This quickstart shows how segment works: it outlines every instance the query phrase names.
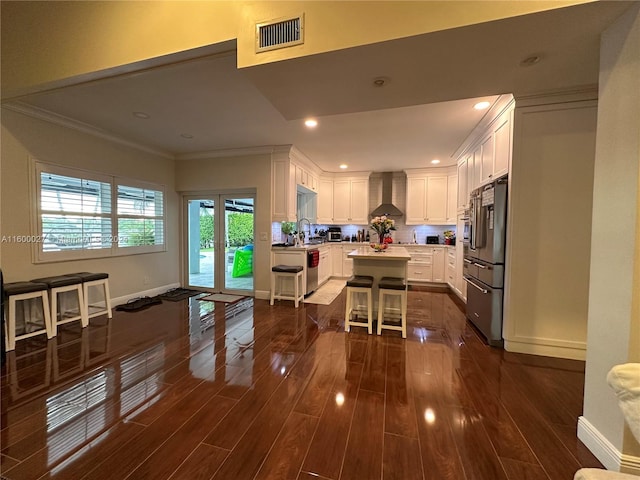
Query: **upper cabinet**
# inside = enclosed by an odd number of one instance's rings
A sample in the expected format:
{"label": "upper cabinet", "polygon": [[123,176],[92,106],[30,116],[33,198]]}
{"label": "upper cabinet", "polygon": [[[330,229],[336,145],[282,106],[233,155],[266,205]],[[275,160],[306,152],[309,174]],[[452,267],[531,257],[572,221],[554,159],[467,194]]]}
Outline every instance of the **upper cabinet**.
{"label": "upper cabinet", "polygon": [[460,213],[469,207],[469,193],[473,190],[491,182],[508,173],[511,161],[513,130],[513,116],[515,104],[512,96],[501,96],[494,106],[494,112],[487,115],[487,120],[480,124],[470,137],[470,141],[461,147],[458,153],[458,177],[457,208]]}
{"label": "upper cabinet", "polygon": [[364,224],[368,223],[368,211],[369,181],[367,176],[360,177],[335,177],[333,187],[333,223],[338,224]]}
{"label": "upper cabinet", "polygon": [[300,208],[298,204],[299,193],[303,195],[305,215],[315,215],[315,206],[310,209],[311,205],[316,205],[315,198],[319,189],[319,170],[300,152],[292,146],[278,148],[272,155],[272,221],[297,221]]}
{"label": "upper cabinet", "polygon": [[424,224],[447,225],[456,223],[457,197],[457,173],[455,167],[449,168],[419,169],[406,170],[407,182],[405,221],[406,225]]}
{"label": "upper cabinet", "polygon": [[333,224],[334,186],[333,178],[324,176],[319,177],[317,212],[317,222],[321,224]]}

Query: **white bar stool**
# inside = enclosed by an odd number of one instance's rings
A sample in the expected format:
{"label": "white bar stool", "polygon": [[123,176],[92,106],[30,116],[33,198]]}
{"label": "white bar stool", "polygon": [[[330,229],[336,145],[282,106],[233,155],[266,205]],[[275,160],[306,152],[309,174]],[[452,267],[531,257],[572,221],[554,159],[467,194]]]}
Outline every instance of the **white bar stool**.
{"label": "white bar stool", "polygon": [[[79,276],[71,275],[62,275],[60,276],[47,277],[31,280],[34,282],[39,282],[47,284],[49,288],[53,336],[57,336],[57,326],[71,322],[80,320],[82,328],[88,327],[88,321],[82,287],[82,280]],[[76,292],[78,308],[76,313],[75,309],[65,310],[62,300],[58,295],[67,292]],[[69,311],[73,312],[69,317]]]}
{"label": "white bar stool", "polygon": [[[277,265],[272,267],[271,280],[271,288],[270,305],[274,305],[274,299],[285,300],[294,300],[295,309],[299,307],[299,303],[304,301],[303,270],[303,266]],[[293,290],[293,294],[285,293],[283,286],[283,280],[287,278],[292,278],[294,283]]]}
{"label": "white bar stool", "polygon": [[[373,333],[373,318],[372,289],[374,280],[372,276],[353,276],[347,280],[345,318],[345,331],[350,332],[351,326],[358,326],[367,327],[369,335]],[[366,295],[366,305],[359,304],[357,300],[361,293]],[[367,322],[357,320],[359,314],[367,314]],[[356,320],[350,320],[354,313]]]}
{"label": "white bar stool", "polygon": [[[55,330],[53,329],[48,298],[48,287],[46,283],[24,282],[16,282],[4,284],[4,292],[8,300],[8,320],[5,326],[6,351],[11,351],[15,349],[16,340],[18,340],[46,333],[48,339],[51,339],[55,334]],[[43,317],[44,321],[41,322],[34,318],[28,305],[23,305],[22,311],[23,317],[24,333],[17,334],[16,325],[16,314],[18,302],[24,302],[33,299],[40,299],[42,304]]]}
{"label": "white bar stool", "polygon": [[[80,277],[82,281],[83,295],[85,302],[85,312],[87,319],[93,318],[107,313],[108,319],[112,318],[112,311],[110,295],[109,283],[108,279],[109,275],[105,273],[77,272],[70,275]],[[95,287],[102,289],[102,295],[104,303],[104,308],[100,305],[90,303],[90,288]],[[94,309],[91,313],[90,308]]]}
{"label": "white bar stool", "polygon": [[[378,283],[379,292],[378,309],[378,323],[377,332],[380,336],[383,328],[386,329],[400,331],[402,334],[402,338],[406,338],[407,322],[406,323],[407,303],[407,285],[403,278],[389,277],[383,277]],[[388,297],[399,297],[399,308],[392,308],[388,307],[386,302]],[[396,323],[385,323],[384,319],[388,317],[393,318]],[[399,318],[400,324],[396,324]]]}

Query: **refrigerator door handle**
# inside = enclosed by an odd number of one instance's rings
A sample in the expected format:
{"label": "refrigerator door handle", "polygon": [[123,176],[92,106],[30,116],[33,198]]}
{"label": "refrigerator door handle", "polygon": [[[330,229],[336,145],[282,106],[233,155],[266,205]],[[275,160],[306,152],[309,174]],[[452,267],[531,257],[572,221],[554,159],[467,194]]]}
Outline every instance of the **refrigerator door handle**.
{"label": "refrigerator door handle", "polygon": [[479,268],[483,269],[487,269],[487,267],[481,264],[474,262],[473,261],[473,265],[478,267]]}
{"label": "refrigerator door handle", "polygon": [[462,278],[471,285],[482,292],[483,294],[487,294],[488,292],[489,291],[481,287],[472,281],[467,277],[466,276]]}
{"label": "refrigerator door handle", "polygon": [[470,260],[465,258],[463,259],[464,263],[470,264],[474,263]]}

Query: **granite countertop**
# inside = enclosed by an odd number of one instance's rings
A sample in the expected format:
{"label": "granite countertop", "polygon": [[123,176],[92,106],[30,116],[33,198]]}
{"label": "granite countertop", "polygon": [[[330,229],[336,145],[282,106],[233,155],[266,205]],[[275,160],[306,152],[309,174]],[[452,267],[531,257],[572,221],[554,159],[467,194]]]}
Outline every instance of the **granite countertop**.
{"label": "granite countertop", "polygon": [[368,245],[366,246],[359,246],[349,253],[347,257],[355,259],[369,259],[385,261],[386,260],[403,260],[410,261],[411,256],[405,248],[401,246],[392,246],[381,252],[376,252]]}

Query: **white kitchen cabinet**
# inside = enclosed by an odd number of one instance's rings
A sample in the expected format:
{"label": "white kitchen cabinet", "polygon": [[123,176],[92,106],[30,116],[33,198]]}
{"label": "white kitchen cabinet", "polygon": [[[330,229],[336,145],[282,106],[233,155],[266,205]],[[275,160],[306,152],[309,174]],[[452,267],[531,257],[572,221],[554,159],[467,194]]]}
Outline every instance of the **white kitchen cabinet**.
{"label": "white kitchen cabinet", "polygon": [[317,223],[322,224],[334,224],[333,207],[334,209],[334,182],[332,178],[320,177],[319,182],[317,202]]}
{"label": "white kitchen cabinet", "polygon": [[331,252],[329,246],[321,246],[319,249],[320,259],[319,257],[318,274],[318,285],[322,285],[324,283],[330,278],[331,274],[332,265],[331,260]]}
{"label": "white kitchen cabinet", "polygon": [[[272,161],[272,222],[297,221],[298,217],[298,193],[315,196],[318,189],[317,175],[305,164],[312,164],[303,154],[293,147],[279,147],[273,154]],[[310,213],[308,209],[313,202],[305,202],[304,208],[306,217],[315,217],[315,210]]]}
{"label": "white kitchen cabinet", "polygon": [[450,225],[455,224],[455,216],[457,208],[457,175],[455,166],[450,168],[406,170],[407,176],[407,185],[405,214],[406,218],[405,223],[409,225],[421,224]]}
{"label": "white kitchen cabinet", "polygon": [[342,277],[351,277],[353,274],[353,259],[348,257],[348,254],[356,248],[358,248],[354,245],[343,245],[342,248]]}
{"label": "white kitchen cabinet", "polygon": [[408,263],[408,281],[417,283],[422,282],[429,282],[446,283],[446,277],[445,258],[448,247],[416,246],[407,246],[406,248],[412,259]]}
{"label": "white kitchen cabinet", "polygon": [[[467,283],[464,280],[463,275],[464,255],[463,242],[458,240],[455,247],[455,258],[456,262],[455,281],[455,292],[466,302]],[[457,231],[462,232],[464,228],[464,215],[458,215]]]}
{"label": "white kitchen cabinet", "polygon": [[472,156],[472,160],[471,171],[472,171],[471,178],[471,184],[470,191],[474,190],[480,187],[481,176],[482,164],[482,148],[479,144],[473,152]]}
{"label": "white kitchen cabinet", "polygon": [[333,224],[368,224],[368,200],[369,196],[368,187],[368,176],[366,177],[358,177],[334,178],[333,187]]}
{"label": "white kitchen cabinet", "polygon": [[331,276],[342,277],[343,258],[342,247],[340,244],[330,245],[331,255]]}
{"label": "white kitchen cabinet", "polygon": [[447,213],[446,224],[452,225],[456,223],[457,213],[457,204],[458,178],[457,174],[450,174],[447,178]]}
{"label": "white kitchen cabinet", "polygon": [[494,128],[494,151],[493,174],[493,179],[498,178],[508,173],[512,149],[512,123],[513,111],[509,110],[500,116]]}
{"label": "white kitchen cabinet", "polygon": [[494,144],[493,132],[485,138],[481,143],[481,163],[480,184],[482,185],[491,182],[493,177]]}
{"label": "white kitchen cabinet", "polygon": [[456,274],[456,246],[452,247],[448,247],[446,257],[446,282],[452,290],[455,290]]}
{"label": "white kitchen cabinet", "polygon": [[462,157],[458,162],[457,167],[457,207],[458,213],[468,209],[469,203],[470,184],[471,185],[470,177],[472,173],[469,166],[472,165],[472,156],[467,155]]}
{"label": "white kitchen cabinet", "polygon": [[439,247],[441,248],[433,248],[433,258],[432,263],[433,267],[432,272],[432,281],[442,283],[446,282],[445,273],[445,256],[446,248]]}

